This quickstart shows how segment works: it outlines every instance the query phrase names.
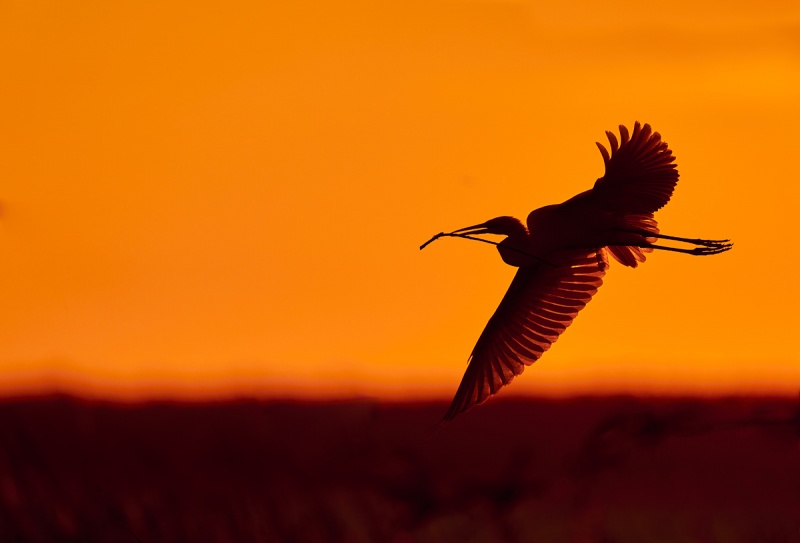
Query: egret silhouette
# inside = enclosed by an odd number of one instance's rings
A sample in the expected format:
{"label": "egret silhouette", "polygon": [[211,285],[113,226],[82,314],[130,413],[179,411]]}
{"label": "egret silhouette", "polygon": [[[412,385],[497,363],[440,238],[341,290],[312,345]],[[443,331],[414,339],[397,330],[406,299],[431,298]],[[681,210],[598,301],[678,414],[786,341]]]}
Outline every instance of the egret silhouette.
{"label": "egret silhouette", "polygon": [[[504,262],[519,268],[508,290],[480,336],[468,360],[468,366],[445,418],[449,420],[490,397],[543,355],[595,294],[608,267],[608,253],[624,266],[635,267],[645,260],[645,253],[658,249],[700,256],[722,253],[733,247],[729,240],[693,239],[660,234],[653,214],[670,200],[679,177],[672,153],[658,132],[653,132],[648,124],[636,122],[632,134],[620,124],[620,140],[611,132],[606,131],[611,151],[597,143],[605,164],[605,173],[591,188],[560,204],[544,206],[531,212],[527,218],[527,228],[519,219],[505,216],[451,232],[437,234],[420,248],[443,236],[462,237],[495,244]],[[657,239],[673,240],[695,246],[690,248],[655,245]],[[498,243],[473,236],[483,234],[503,235],[507,237]]]}

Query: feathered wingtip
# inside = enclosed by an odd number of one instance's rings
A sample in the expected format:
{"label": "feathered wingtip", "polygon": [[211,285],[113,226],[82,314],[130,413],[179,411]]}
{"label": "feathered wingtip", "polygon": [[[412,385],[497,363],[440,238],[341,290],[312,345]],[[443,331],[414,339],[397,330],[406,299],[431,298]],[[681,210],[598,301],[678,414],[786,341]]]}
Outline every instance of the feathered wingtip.
{"label": "feathered wingtip", "polygon": [[653,132],[651,126],[646,123],[643,126],[639,121],[635,121],[632,136],[624,125],[619,125],[620,137],[620,141],[612,131],[605,131],[611,151],[610,153],[602,143],[595,142],[603,158],[605,164],[607,167],[609,162],[620,150],[631,148],[638,150],[643,144],[647,143],[649,148],[658,148],[662,150],[667,154],[671,154],[666,143],[661,141],[661,135],[657,132]]}

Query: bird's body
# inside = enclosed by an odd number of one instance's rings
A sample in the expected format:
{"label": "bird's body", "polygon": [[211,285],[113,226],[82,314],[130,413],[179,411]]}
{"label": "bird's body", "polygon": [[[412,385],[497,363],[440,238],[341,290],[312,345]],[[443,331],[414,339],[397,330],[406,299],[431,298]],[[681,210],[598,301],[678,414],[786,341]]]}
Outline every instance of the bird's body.
{"label": "bird's body", "polygon": [[527,222],[528,239],[527,244],[528,252],[544,257],[554,251],[585,249],[613,246],[638,246],[647,242],[644,232],[652,230],[657,233],[656,222],[650,217],[641,215],[621,213],[603,207],[590,189],[560,204],[544,206],[533,211],[528,215]]}
{"label": "bird's body", "polygon": [[[668,202],[678,181],[678,174],[671,151],[658,133],[636,122],[632,134],[620,125],[621,144],[613,133],[607,131],[612,153],[598,143],[606,168],[605,175],[596,181],[593,187],[559,204],[545,206],[532,211],[527,218],[527,226],[514,217],[498,217],[484,223],[439,235],[468,237],[481,234],[499,234],[507,237],[496,245],[504,262],[519,269],[506,294],[475,345],[465,374],[445,418],[450,419],[474,405],[483,402],[539,358],[566,328],[599,288],[608,265],[608,253],[625,266],[635,267],[645,260],[645,253],[660,249],[696,255],[716,254],[732,248],[728,240],[703,240],[661,235],[653,214]],[[656,239],[667,239],[693,244],[695,248],[687,249],[655,245]]]}

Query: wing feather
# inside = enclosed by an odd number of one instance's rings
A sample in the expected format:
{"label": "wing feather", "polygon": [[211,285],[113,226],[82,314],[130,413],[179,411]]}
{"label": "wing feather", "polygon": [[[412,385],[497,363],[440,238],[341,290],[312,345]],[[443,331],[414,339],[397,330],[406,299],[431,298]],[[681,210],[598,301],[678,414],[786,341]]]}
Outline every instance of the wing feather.
{"label": "wing feather", "polygon": [[608,264],[605,249],[566,252],[550,260],[558,264],[555,268],[544,264],[520,268],[501,302],[479,338],[470,356],[467,368],[450,407],[445,416],[446,421],[493,395],[542,356],[572,322],[578,313],[590,300],[600,286]]}
{"label": "wing feather", "polygon": [[604,164],[608,164],[610,158],[609,154],[607,150],[603,145],[598,142],[595,143],[598,147],[602,155],[604,160]]}
{"label": "wing feather", "polygon": [[606,132],[611,148],[610,154],[598,143],[605,165],[605,175],[597,180],[592,191],[594,197],[601,201],[605,209],[624,213],[645,214],[652,213],[664,206],[671,198],[679,176],[672,153],[658,132],[653,132],[648,124],[641,125],[638,121],[634,125],[633,133],[629,135],[627,128],[620,125],[621,145],[612,132]]}
{"label": "wing feather", "polygon": [[[621,125],[620,130],[621,142],[623,146],[627,144],[628,143],[630,139],[628,131],[626,127],[622,126]],[[606,133],[609,134],[608,130]]]}

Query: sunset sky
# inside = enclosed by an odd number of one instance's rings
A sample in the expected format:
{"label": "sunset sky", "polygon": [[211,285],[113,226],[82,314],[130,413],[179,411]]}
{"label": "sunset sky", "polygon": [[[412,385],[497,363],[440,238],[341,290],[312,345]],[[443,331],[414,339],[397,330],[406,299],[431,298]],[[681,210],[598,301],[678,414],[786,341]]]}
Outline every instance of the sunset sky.
{"label": "sunset sky", "polygon": [[658,252],[636,271],[613,262],[602,289],[550,351],[502,394],[661,393],[797,393],[800,389],[800,303],[797,209],[800,199],[800,4],[796,0],[639,2],[427,1],[39,2],[4,2],[0,20],[0,394],[63,390],[111,398],[259,396],[413,398],[451,396],[458,384],[475,341],[515,273],[489,245],[444,238],[420,253],[419,245],[432,235],[502,215],[519,216],[587,189],[604,171],[595,143],[621,123],[648,122],[671,145],[682,176],[672,200],[657,216],[663,232],[681,236],[733,239],[734,250],[708,259]]}

